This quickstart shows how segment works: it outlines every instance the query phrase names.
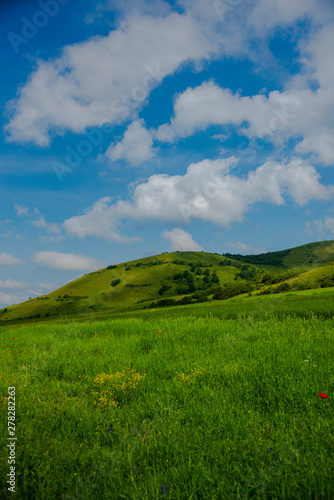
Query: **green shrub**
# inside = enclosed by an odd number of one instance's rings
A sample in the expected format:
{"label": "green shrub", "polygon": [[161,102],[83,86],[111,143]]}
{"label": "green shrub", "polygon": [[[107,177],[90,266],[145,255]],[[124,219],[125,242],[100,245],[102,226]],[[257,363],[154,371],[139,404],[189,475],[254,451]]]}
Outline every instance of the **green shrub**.
{"label": "green shrub", "polygon": [[114,287],[121,283],[121,280],[119,279],[114,279],[116,280],[112,280],[110,286]]}

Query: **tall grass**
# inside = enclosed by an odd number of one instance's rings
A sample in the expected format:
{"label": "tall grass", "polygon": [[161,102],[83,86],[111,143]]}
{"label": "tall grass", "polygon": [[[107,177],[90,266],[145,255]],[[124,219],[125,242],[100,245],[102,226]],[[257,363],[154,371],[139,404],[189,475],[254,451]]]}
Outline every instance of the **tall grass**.
{"label": "tall grass", "polygon": [[[292,309],[255,310],[242,313],[239,308],[234,319],[225,319],[213,306],[213,312],[202,318],[199,312],[205,308],[179,308],[174,317],[172,311],[142,312],[142,317],[122,318],[105,321],[26,325],[1,329],[1,422],[5,423],[1,437],[0,498],[11,498],[6,485],[8,452],[6,446],[7,386],[16,386],[17,424],[17,499],[129,499],[140,500],[161,499],[334,499],[333,387],[334,320],[317,317],[307,304],[307,318],[293,313]],[[328,399],[320,398],[318,393],[327,393]]]}

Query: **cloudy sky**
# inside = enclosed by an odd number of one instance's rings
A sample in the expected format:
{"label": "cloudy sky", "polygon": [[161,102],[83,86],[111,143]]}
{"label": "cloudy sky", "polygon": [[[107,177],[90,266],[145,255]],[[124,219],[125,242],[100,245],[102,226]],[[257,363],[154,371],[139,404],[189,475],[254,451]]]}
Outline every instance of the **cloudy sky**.
{"label": "cloudy sky", "polygon": [[0,257],[0,307],[51,291],[81,275],[108,265],[175,250],[203,250],[208,252],[255,253],[279,250],[314,241],[334,239],[334,60],[334,3],[330,0],[85,0],[56,0],[22,1],[1,2],[1,122],[0,167],[1,178]]}

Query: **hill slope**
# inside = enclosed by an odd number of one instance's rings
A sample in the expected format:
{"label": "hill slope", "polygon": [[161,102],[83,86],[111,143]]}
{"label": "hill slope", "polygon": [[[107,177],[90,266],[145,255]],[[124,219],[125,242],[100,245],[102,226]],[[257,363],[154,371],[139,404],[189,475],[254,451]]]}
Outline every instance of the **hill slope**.
{"label": "hill slope", "polygon": [[[246,256],[227,254],[222,255],[203,252],[182,252],[166,253],[111,266],[86,275],[46,295],[35,298],[23,303],[3,308],[0,312],[0,323],[4,324],[8,321],[46,319],[60,317],[71,317],[94,314],[100,312],[113,313],[150,307],[158,300],[158,305],[167,305],[172,302],[172,297],[180,303],[202,302],[211,298],[225,298],[262,288],[266,285],[289,282],[290,286],[309,288],[334,285],[333,263],[334,259],[334,241],[328,241],[305,245],[291,249],[259,255]],[[321,271],[314,273],[309,271],[321,267]]]}
{"label": "hill slope", "polygon": [[334,262],[334,240],[329,240],[327,241],[311,243],[289,249],[275,252],[270,252],[257,255],[244,255],[223,254],[224,256],[232,258],[241,262],[250,263],[265,269],[280,271],[287,269],[296,268],[322,267],[323,266]]}

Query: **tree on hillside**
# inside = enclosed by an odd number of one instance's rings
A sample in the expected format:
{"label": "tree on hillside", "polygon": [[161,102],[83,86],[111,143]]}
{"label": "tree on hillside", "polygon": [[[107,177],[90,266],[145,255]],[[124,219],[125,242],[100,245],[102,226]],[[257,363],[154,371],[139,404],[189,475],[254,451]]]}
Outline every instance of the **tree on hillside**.
{"label": "tree on hillside", "polygon": [[219,278],[216,273],[216,271],[214,271],[211,278],[211,283],[215,284],[219,284],[220,282]]}

